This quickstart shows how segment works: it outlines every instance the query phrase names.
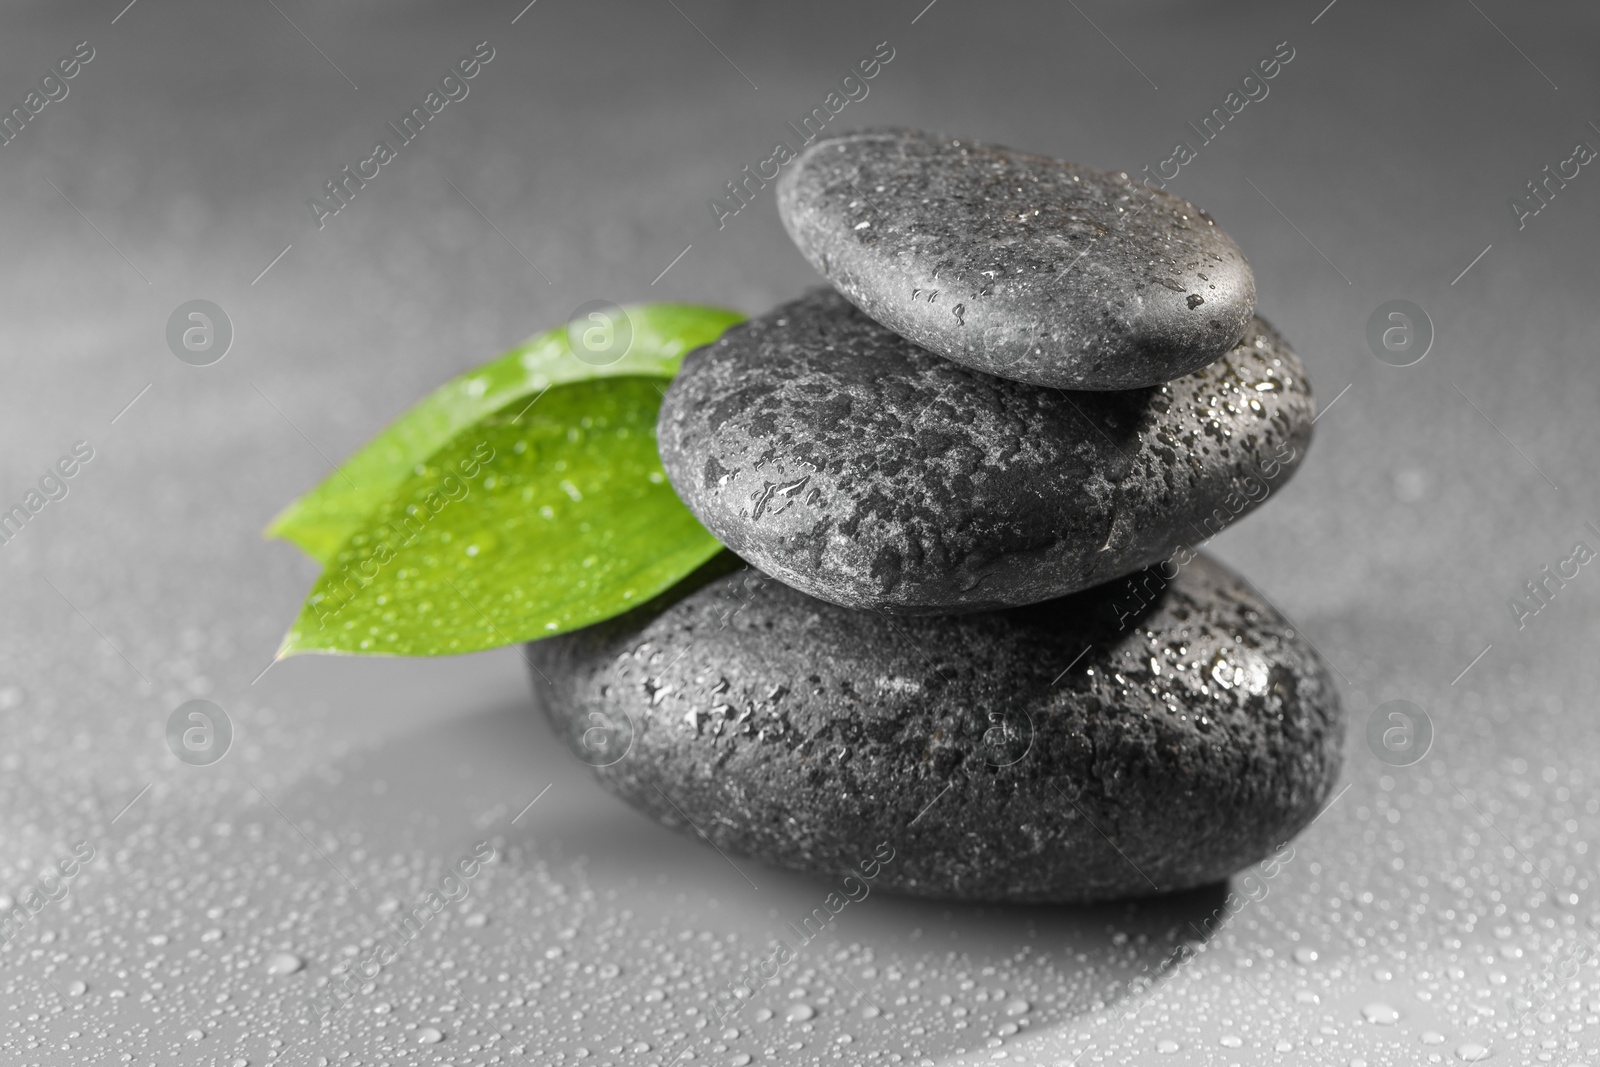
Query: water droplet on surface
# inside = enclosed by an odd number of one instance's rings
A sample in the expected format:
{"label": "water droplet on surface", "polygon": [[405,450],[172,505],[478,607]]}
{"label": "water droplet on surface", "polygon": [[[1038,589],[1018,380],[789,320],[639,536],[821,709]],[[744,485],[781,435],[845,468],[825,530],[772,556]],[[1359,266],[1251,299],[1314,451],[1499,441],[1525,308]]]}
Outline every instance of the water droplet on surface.
{"label": "water droplet on surface", "polygon": [[746,1053],[738,1053],[728,1060],[729,1067],[745,1067],[752,1062],[752,1058],[750,1054]]}
{"label": "water droplet on surface", "polygon": [[1239,1036],[1231,1034],[1227,1034],[1218,1039],[1220,1045],[1224,1047],[1234,1049],[1242,1047],[1243,1041]]}
{"label": "water droplet on surface", "polygon": [[1032,1006],[1028,1000],[1021,998],[1015,998],[1005,1003],[1004,1010],[1006,1015],[1011,1016],[1018,1016],[1026,1014],[1030,1011]]}
{"label": "water droplet on surface", "polygon": [[1361,1009],[1361,1014],[1368,1022],[1378,1025],[1392,1025],[1399,1020],[1399,1012],[1390,1005],[1380,1002],[1374,1002],[1364,1005]]}
{"label": "water droplet on surface", "polygon": [[1457,1047],[1455,1051],[1456,1057],[1464,1062],[1471,1063],[1480,1062],[1490,1057],[1490,1050],[1484,1046],[1471,1042],[1466,1042]]}
{"label": "water droplet on surface", "polygon": [[439,1030],[435,1028],[430,1027],[419,1029],[416,1034],[416,1039],[417,1043],[425,1045],[437,1044],[443,1041],[445,1035]]}
{"label": "water droplet on surface", "polygon": [[82,996],[86,993],[88,988],[86,983],[81,980],[75,980],[67,985],[66,990],[68,994],[75,997]]}
{"label": "water droplet on surface", "polygon": [[266,965],[267,972],[272,975],[286,975],[295,973],[301,970],[305,965],[304,959],[296,954],[285,952],[272,954]]}
{"label": "water droplet on surface", "polygon": [[811,1005],[801,1002],[793,1005],[789,1008],[786,1017],[789,1022],[804,1022],[813,1019],[816,1013]]}
{"label": "water droplet on surface", "polygon": [[1293,956],[1297,963],[1308,966],[1317,961],[1319,957],[1318,953],[1313,949],[1305,947],[1299,947],[1294,950]]}
{"label": "water droplet on surface", "polygon": [[1159,1053],[1166,1054],[1174,1054],[1179,1051],[1181,1046],[1176,1041],[1169,1039],[1163,1039],[1157,1043],[1156,1049]]}
{"label": "water droplet on surface", "polygon": [[1421,1042],[1426,1045],[1438,1045],[1443,1043],[1446,1039],[1444,1035],[1436,1031],[1429,1030],[1423,1032],[1420,1036]]}

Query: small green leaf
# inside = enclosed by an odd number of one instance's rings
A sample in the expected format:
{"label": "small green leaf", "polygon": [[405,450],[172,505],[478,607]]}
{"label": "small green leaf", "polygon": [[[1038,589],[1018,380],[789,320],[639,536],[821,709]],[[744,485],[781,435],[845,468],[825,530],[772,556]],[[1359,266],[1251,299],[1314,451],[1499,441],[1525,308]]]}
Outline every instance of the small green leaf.
{"label": "small green leaf", "polygon": [[678,499],[662,471],[654,433],[663,384],[654,378],[599,378],[550,390],[529,406],[521,398],[459,434],[411,473],[336,551],[286,638],[280,655],[304,651],[420,656],[466,653],[563,633],[618,615],[668,589],[722,549]]}
{"label": "small green leaf", "polygon": [[[621,377],[673,378],[688,351],[713,341],[745,317],[737,312],[703,306],[665,303],[625,306],[626,323],[617,318],[614,307],[599,310],[605,319],[578,321],[537,335],[493,361],[449,381],[402,414],[322,482],[286,507],[270,524],[265,535],[290,540],[325,565],[371,513],[385,502],[418,465],[472,424],[519,399],[571,383]],[[579,354],[573,354],[572,338],[579,342]]]}

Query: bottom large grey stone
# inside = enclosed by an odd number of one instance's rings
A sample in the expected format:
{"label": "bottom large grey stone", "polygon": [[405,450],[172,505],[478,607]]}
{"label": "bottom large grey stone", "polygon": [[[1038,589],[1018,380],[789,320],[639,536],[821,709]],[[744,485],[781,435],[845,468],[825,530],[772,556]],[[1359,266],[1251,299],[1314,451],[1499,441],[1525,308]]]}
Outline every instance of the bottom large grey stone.
{"label": "bottom large grey stone", "polygon": [[1266,856],[1314,818],[1339,775],[1343,723],[1332,681],[1316,651],[1241,578],[1203,556],[1053,601],[991,613],[903,619],[844,608],[805,596],[726,555],[678,590],[615,621],[527,646],[532,661],[554,685],[536,684],[555,729],[613,792],[668,825],[705,837],[727,854],[831,878],[857,871],[885,841],[894,855],[878,872],[875,886],[909,894],[964,900],[1082,903],[1208,885]]}

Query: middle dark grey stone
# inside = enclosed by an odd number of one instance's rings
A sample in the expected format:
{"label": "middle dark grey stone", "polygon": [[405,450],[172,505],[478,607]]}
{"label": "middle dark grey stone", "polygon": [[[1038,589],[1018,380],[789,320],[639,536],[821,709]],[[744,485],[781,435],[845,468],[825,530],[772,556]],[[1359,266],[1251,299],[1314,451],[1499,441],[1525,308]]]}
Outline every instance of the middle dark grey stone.
{"label": "middle dark grey stone", "polygon": [[1314,403],[1302,365],[1284,340],[1259,317],[1222,360],[1162,386],[1122,392],[1069,392],[992,377],[935,356],[876,323],[835,292],[820,290],[740,325],[687,357],[663,404],[658,431],[662,464],[682,500],[721,542],[777,579],[814,596],[843,606],[908,614],[952,613],[1026,604],[1058,597],[1159,562],[1183,545],[1198,545],[1287,482],[1309,444]]}

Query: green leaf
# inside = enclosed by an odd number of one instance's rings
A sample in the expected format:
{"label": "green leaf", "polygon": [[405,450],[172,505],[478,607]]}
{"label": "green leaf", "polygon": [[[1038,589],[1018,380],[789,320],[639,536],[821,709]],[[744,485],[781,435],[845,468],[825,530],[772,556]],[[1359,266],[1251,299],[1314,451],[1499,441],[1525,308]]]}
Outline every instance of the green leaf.
{"label": "green leaf", "polygon": [[459,434],[411,473],[334,554],[285,639],[280,655],[309,651],[418,656],[466,653],[562,633],[620,614],[669,588],[722,550],[678,499],[661,468],[654,432],[663,386],[656,378],[601,378],[550,390],[529,406],[521,398]]}
{"label": "green leaf", "polygon": [[[745,316],[729,310],[693,305],[663,303],[625,306],[626,326],[610,307],[610,321],[578,321],[535,336],[495,360],[444,384],[405,412],[319,484],[277,514],[265,535],[289,540],[326,565],[364,520],[389,498],[418,465],[468,427],[514,401],[572,383],[622,377],[673,378],[687,352],[716,339]],[[579,354],[574,355],[573,339],[579,343]]]}

